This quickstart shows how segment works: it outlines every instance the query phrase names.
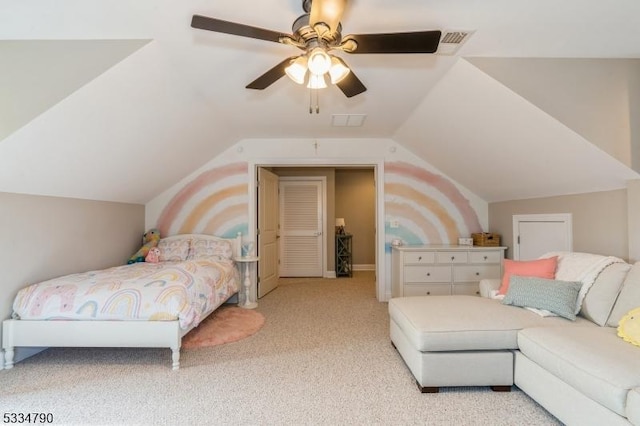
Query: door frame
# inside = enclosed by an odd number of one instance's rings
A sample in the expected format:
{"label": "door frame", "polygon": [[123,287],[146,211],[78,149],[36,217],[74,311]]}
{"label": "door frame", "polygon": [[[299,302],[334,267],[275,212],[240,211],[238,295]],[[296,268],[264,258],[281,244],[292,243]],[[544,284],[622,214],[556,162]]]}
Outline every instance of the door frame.
{"label": "door frame", "polygon": [[[327,263],[327,235],[326,233],[328,228],[327,219],[327,180],[325,176],[279,176],[279,182],[284,181],[294,182],[313,181],[317,181],[321,182],[322,212],[321,230],[322,252],[322,257],[321,261],[322,267],[322,273],[324,278],[335,278],[335,274],[330,274],[326,267]],[[279,250],[279,256],[281,253],[283,248],[283,244],[281,239]],[[278,198],[278,203],[280,203],[282,195],[279,191]],[[279,216],[281,216],[283,212],[279,211]]]}
{"label": "door frame", "polygon": [[573,251],[572,214],[570,213],[559,213],[555,214],[520,214],[512,216],[513,226],[513,246],[514,250],[513,257],[514,260],[520,260],[520,245],[518,241],[519,233],[519,226],[520,222],[563,222],[565,225],[566,237],[570,244],[569,251]]}
{"label": "door frame", "polygon": [[385,226],[384,219],[384,159],[314,158],[284,159],[273,159],[256,159],[248,161],[249,203],[249,209],[248,220],[249,224],[248,239],[256,242],[257,204],[256,200],[257,192],[257,167],[369,167],[373,168],[376,191],[376,205],[375,214],[376,231],[375,239],[376,243],[375,260],[376,296],[378,301],[385,302],[391,298],[391,289],[386,288]]}

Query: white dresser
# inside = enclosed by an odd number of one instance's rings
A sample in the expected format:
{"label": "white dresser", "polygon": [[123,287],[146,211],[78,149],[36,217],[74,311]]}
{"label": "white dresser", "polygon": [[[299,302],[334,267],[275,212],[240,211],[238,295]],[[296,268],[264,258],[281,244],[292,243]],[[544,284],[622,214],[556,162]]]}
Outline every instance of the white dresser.
{"label": "white dresser", "polygon": [[392,247],[392,297],[427,295],[479,295],[479,280],[487,278],[501,278],[505,247],[487,247],[447,245],[424,245],[420,246],[406,246]]}

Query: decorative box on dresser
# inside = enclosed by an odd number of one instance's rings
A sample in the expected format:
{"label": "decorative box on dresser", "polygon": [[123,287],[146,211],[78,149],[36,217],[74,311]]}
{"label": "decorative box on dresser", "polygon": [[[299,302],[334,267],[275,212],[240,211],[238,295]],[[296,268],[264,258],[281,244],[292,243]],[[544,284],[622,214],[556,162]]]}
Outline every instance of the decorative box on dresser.
{"label": "decorative box on dresser", "polygon": [[487,278],[501,278],[505,247],[489,247],[446,245],[422,245],[420,246],[392,246],[392,297],[428,295],[479,295],[479,280]]}

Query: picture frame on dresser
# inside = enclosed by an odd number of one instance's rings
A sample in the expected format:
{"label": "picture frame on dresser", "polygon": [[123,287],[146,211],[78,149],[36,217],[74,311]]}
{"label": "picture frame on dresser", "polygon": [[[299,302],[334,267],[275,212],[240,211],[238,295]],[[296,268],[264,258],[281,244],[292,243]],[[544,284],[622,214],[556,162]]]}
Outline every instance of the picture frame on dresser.
{"label": "picture frame on dresser", "polygon": [[392,297],[447,295],[480,295],[479,282],[483,279],[500,279],[503,272],[504,254],[507,247],[502,246],[488,247],[456,245],[408,245],[408,246],[392,246]]}

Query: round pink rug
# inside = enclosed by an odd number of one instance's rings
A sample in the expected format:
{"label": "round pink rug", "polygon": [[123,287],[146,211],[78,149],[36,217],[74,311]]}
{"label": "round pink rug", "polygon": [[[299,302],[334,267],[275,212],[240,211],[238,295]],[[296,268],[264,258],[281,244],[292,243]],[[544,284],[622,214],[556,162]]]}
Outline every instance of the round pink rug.
{"label": "round pink rug", "polygon": [[195,328],[185,335],[182,340],[182,348],[188,349],[202,347],[213,346],[237,341],[252,335],[261,329],[264,324],[265,320],[264,316],[260,313],[253,310],[241,308],[234,306],[222,306],[215,311]]}

